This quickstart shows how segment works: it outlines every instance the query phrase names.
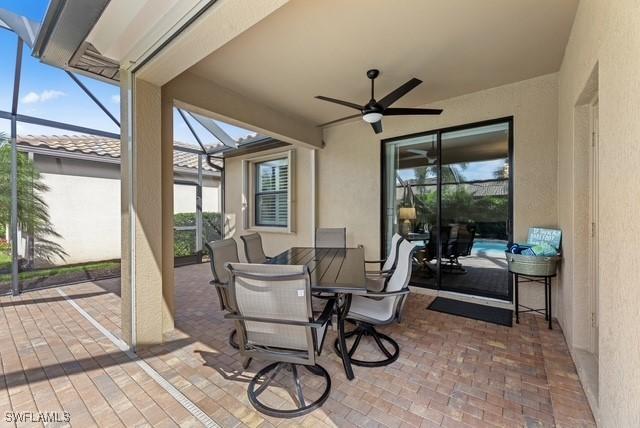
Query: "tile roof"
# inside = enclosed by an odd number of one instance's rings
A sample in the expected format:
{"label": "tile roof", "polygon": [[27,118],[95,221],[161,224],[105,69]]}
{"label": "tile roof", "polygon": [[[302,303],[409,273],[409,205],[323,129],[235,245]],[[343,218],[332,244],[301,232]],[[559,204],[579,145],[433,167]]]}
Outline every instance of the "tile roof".
{"label": "tile roof", "polygon": [[[443,187],[447,188],[458,189],[464,188],[468,192],[476,197],[491,196],[508,196],[509,192],[509,183],[508,179],[496,179],[494,180],[475,182],[465,182],[457,183],[455,182],[443,183]],[[437,186],[437,182],[435,178],[428,178],[420,182],[414,178],[405,180],[406,184],[416,187],[422,186],[429,187],[429,186],[433,187]],[[401,192],[403,188],[399,188]]]}
{"label": "tile roof", "polygon": [[[84,135],[22,135],[17,138],[19,146],[26,147],[33,147],[91,155],[106,158],[120,159],[120,140],[104,137]],[[192,153],[174,150],[174,166],[186,168],[197,169],[198,161],[198,156]],[[175,141],[174,146],[189,148],[193,148],[193,146]],[[210,171],[214,170],[205,162],[203,162],[203,169]]]}

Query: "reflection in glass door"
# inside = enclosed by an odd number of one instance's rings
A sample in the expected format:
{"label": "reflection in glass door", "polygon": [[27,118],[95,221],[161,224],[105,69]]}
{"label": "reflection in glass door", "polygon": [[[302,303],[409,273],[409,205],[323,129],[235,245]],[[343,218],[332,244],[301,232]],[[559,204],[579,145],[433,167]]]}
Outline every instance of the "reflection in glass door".
{"label": "reflection in glass door", "polygon": [[509,123],[501,123],[447,132],[441,134],[441,224],[443,240],[446,235],[441,261],[441,289],[464,292],[491,297],[506,299],[510,298],[507,265],[504,252],[509,239]]}
{"label": "reflection in glass door", "polygon": [[384,182],[385,188],[384,215],[384,231],[385,253],[388,254],[392,236],[397,232],[405,238],[416,243],[418,250],[416,254],[423,269],[413,274],[412,281],[421,285],[434,288],[437,284],[437,268],[430,266],[427,262],[438,257],[432,244],[436,241],[431,238],[431,233],[437,221],[437,208],[438,192],[437,179],[438,161],[437,134],[428,134],[414,138],[410,138],[385,145],[385,155]]}
{"label": "reflection in glass door", "polygon": [[511,300],[511,288],[504,251],[511,236],[511,120],[503,120],[436,131],[417,136],[388,140],[383,143],[384,158],[383,185],[383,250],[388,254],[387,246],[394,232],[418,244],[412,279],[413,285],[502,299]]}

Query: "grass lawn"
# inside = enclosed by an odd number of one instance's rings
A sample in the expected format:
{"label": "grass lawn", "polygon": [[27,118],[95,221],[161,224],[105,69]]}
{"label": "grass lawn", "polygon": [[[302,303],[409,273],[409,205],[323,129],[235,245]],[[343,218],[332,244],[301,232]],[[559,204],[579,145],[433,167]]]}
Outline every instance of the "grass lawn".
{"label": "grass lawn", "polygon": [[[78,265],[62,266],[23,272],[19,273],[19,279],[22,280],[66,275],[81,272],[100,270],[117,269],[120,265],[120,261],[106,261],[102,262],[97,262]],[[11,275],[9,274],[0,274],[0,283],[10,281]],[[2,259],[0,257],[0,264],[2,263]]]}

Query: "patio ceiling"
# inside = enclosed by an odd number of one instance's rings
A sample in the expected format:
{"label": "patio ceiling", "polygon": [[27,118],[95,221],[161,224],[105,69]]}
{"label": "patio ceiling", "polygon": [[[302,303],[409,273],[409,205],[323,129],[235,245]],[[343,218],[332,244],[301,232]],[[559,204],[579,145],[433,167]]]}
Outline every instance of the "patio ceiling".
{"label": "patio ceiling", "polygon": [[322,123],[351,113],[349,109],[314,100],[313,96],[321,94],[362,103],[369,99],[369,88],[365,73],[368,68],[380,68],[383,74],[377,81],[377,94],[384,94],[414,76],[425,82],[399,102],[397,106],[415,106],[558,71],[577,7],[578,0],[498,0],[481,2],[474,0],[417,0],[398,2],[359,0],[348,1],[327,0],[320,2],[291,1],[211,54],[190,69],[194,73],[255,101],[283,112],[294,113],[316,124]]}

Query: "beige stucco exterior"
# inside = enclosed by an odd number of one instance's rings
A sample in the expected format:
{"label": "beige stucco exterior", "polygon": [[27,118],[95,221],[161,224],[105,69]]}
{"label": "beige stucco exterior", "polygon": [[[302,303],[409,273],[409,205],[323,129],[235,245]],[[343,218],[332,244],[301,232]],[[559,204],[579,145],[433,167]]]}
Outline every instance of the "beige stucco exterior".
{"label": "beige stucco exterior", "polygon": [[124,121],[121,130],[121,156],[122,162],[121,201],[122,223],[121,260],[122,332],[123,340],[135,347],[161,343],[165,332],[174,328],[174,302],[173,247],[173,138],[171,112],[171,104],[163,100],[161,88],[122,72],[121,99],[121,117],[131,117],[131,121]]}
{"label": "beige stucco exterior", "polygon": [[[50,189],[41,196],[48,205],[52,227],[62,237],[54,239],[68,255],[63,259],[52,260],[52,264],[67,264],[116,259],[120,258],[121,250],[120,236],[121,230],[120,207],[120,165],[116,163],[84,159],[75,159],[62,156],[34,154],[35,167],[41,172],[42,182]],[[196,212],[196,188],[192,186],[176,184],[174,188],[174,213]],[[205,176],[203,180],[203,211],[220,212],[219,188],[220,184],[218,177]],[[178,176],[194,181],[197,175],[193,173],[183,173]],[[21,254],[24,247],[24,241],[21,246]]]}
{"label": "beige stucco exterior", "polygon": [[640,334],[638,327],[640,294],[640,272],[638,268],[638,240],[640,225],[636,220],[640,207],[638,193],[640,153],[638,138],[640,134],[640,90],[638,75],[640,67],[640,4],[635,0],[606,1],[584,0],[580,4],[559,75],[559,166],[558,192],[560,225],[570,236],[565,242],[566,261],[562,274],[562,311],[558,314],[570,347],[585,346],[584,325],[590,313],[586,302],[583,275],[587,265],[582,246],[588,229],[585,216],[584,169],[584,146],[589,140],[580,135],[580,127],[575,118],[585,100],[581,98],[590,83],[590,78],[597,69],[596,89],[599,100],[599,220],[598,224],[599,254],[599,390],[596,415],[603,427],[623,427],[640,426]]}

